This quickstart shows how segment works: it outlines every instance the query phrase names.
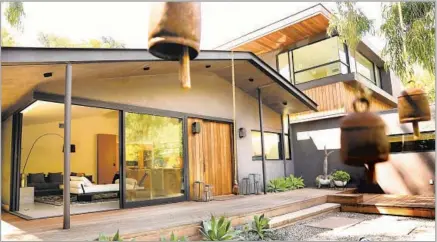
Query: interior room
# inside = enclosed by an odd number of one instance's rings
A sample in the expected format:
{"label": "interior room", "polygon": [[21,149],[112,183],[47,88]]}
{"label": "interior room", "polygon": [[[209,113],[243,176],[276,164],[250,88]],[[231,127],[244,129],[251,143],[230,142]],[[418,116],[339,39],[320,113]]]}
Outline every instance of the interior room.
{"label": "interior room", "polygon": [[[118,143],[119,116],[118,111],[113,110],[72,105],[71,131],[71,163],[70,186],[71,210],[72,214],[115,209],[119,209],[119,189],[118,172],[119,168]],[[37,101],[23,110],[20,170],[21,177],[20,192],[20,202],[19,213],[30,218],[57,216],[61,215],[63,210],[63,148],[64,105],[59,103],[41,101]]]}

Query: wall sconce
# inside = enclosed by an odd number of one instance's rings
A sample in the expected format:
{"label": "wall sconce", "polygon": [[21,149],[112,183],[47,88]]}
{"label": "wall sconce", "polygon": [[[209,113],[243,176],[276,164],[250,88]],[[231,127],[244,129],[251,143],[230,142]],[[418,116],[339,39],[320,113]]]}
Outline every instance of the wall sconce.
{"label": "wall sconce", "polygon": [[194,122],[192,125],[192,133],[195,134],[196,134],[200,133],[201,129],[200,123],[198,122]]}
{"label": "wall sconce", "polygon": [[239,133],[238,131],[239,135],[239,138],[244,138],[246,135],[246,129],[244,128],[239,128]]}

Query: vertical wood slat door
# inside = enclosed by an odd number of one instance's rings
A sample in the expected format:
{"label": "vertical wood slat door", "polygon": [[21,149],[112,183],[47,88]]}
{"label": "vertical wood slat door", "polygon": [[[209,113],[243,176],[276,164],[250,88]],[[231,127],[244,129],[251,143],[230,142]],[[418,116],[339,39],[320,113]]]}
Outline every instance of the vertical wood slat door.
{"label": "vertical wood slat door", "polygon": [[97,134],[97,184],[111,184],[113,178],[119,167],[118,161],[118,157],[117,136],[110,134]]}
{"label": "vertical wood slat door", "polygon": [[[190,188],[190,197],[194,199],[194,182],[198,180],[213,185],[213,192],[214,196],[231,194],[232,190],[232,160],[231,125],[229,124],[196,119],[189,119],[188,126],[189,124],[189,150]],[[201,130],[200,134],[192,134],[192,124],[198,121],[201,125]]]}

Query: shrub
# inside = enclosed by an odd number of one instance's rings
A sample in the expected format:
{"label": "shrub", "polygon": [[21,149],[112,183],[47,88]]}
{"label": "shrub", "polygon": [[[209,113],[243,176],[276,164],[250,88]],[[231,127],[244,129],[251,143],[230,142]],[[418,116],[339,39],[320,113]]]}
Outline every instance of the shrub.
{"label": "shrub", "polygon": [[303,188],[305,187],[304,183],[304,179],[301,177],[296,177],[292,175],[288,176],[290,177],[285,178],[287,186],[287,190],[293,190]]}
{"label": "shrub", "polygon": [[228,220],[223,216],[222,215],[218,221],[217,220],[212,214],[211,219],[211,220],[202,222],[202,226],[200,230],[201,233],[206,241],[223,241],[228,240],[237,239],[240,231],[234,231],[232,227],[231,226],[231,222]]}
{"label": "shrub", "polygon": [[252,227],[251,231],[256,233],[259,237],[262,241],[263,240],[266,233],[271,231],[272,230],[268,229],[270,219],[266,218],[263,213],[261,216],[257,216],[257,215],[254,216],[254,220],[252,223]]}
{"label": "shrub", "polygon": [[267,187],[267,191],[270,192],[283,192],[285,191],[299,189],[305,187],[304,183],[304,179],[301,177],[296,177],[292,175],[289,175],[291,176],[285,178],[283,177],[270,180]]}
{"label": "shrub", "polygon": [[341,170],[338,170],[336,171],[332,174],[333,180],[338,181],[348,182],[351,178],[349,174],[349,173],[346,172]]}
{"label": "shrub", "polygon": [[184,241],[188,241],[186,237],[185,236],[179,237],[177,236],[172,232],[170,236],[169,240],[165,239],[166,238],[161,238],[161,241],[166,241],[177,242],[182,241],[180,242]]}
{"label": "shrub", "polygon": [[267,191],[270,192],[282,192],[288,190],[287,187],[287,183],[285,179],[283,178],[278,178],[270,180],[267,187]]}

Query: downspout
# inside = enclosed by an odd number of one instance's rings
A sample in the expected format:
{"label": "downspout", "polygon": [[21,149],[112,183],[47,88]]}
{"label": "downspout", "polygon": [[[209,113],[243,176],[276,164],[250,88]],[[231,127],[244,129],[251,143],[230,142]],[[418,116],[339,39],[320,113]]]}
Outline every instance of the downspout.
{"label": "downspout", "polygon": [[258,97],[259,113],[260,132],[261,136],[261,146],[262,164],[262,168],[263,182],[263,186],[264,194],[268,193],[267,192],[267,184],[265,172],[266,168],[265,159],[264,140],[263,118],[262,101],[261,92],[261,88],[257,88]]}

